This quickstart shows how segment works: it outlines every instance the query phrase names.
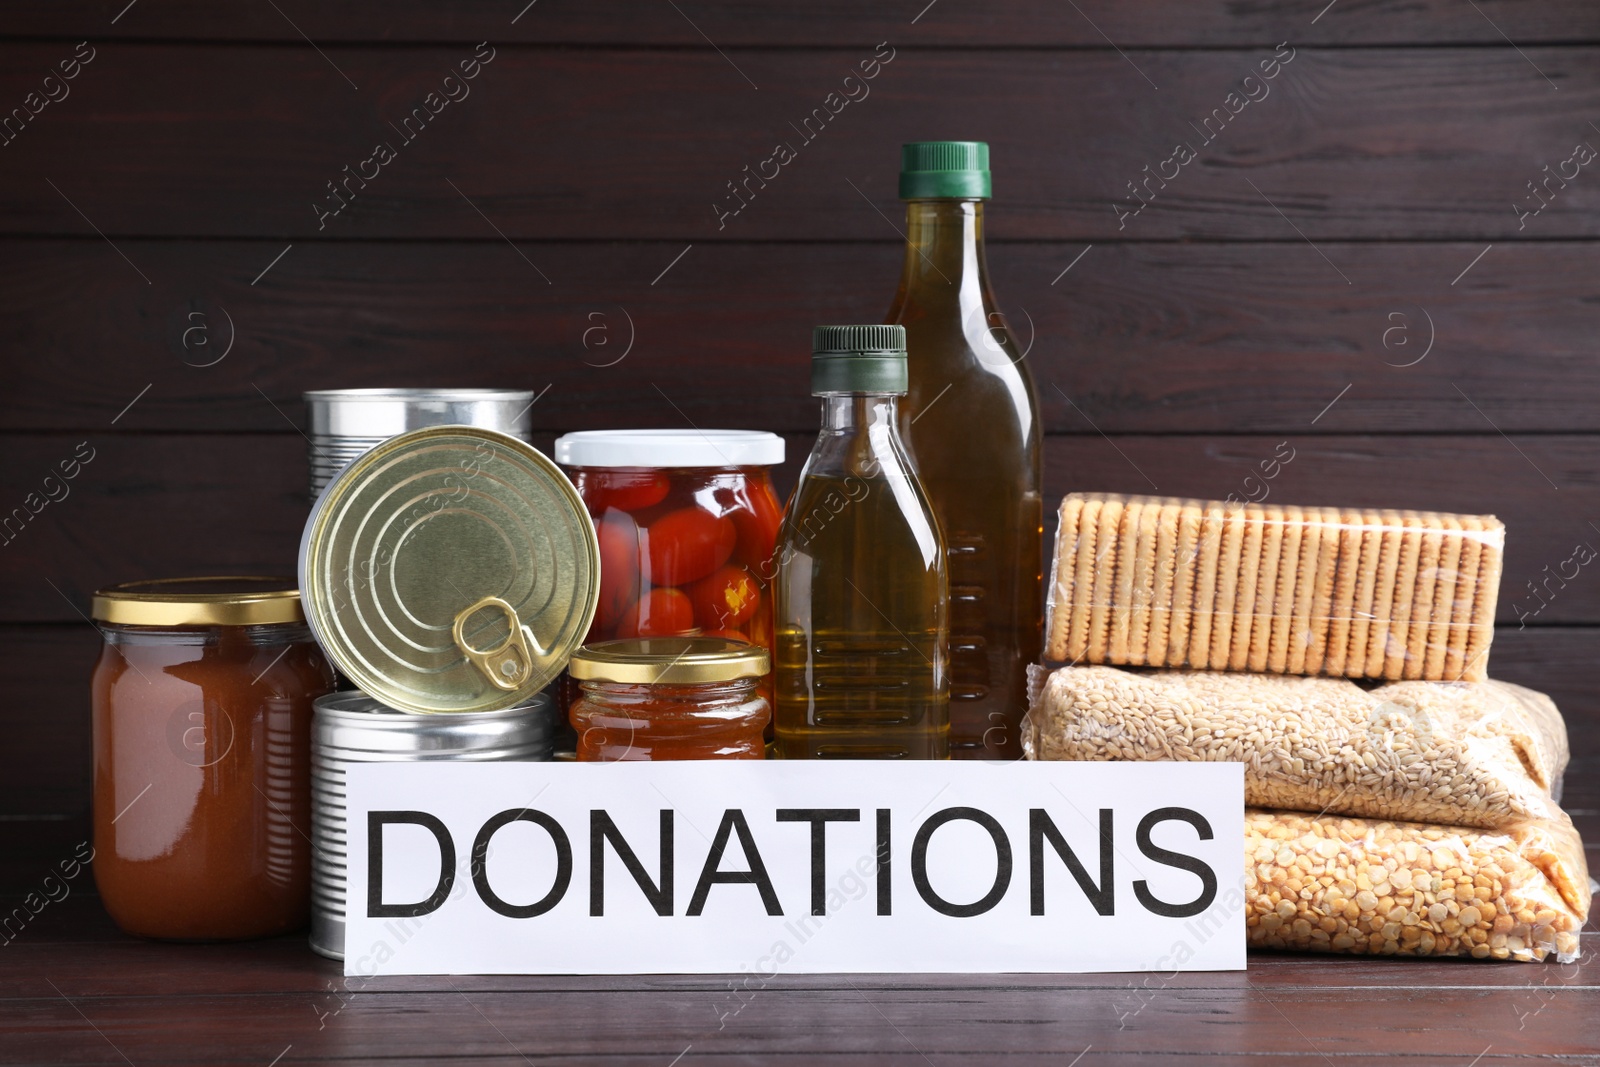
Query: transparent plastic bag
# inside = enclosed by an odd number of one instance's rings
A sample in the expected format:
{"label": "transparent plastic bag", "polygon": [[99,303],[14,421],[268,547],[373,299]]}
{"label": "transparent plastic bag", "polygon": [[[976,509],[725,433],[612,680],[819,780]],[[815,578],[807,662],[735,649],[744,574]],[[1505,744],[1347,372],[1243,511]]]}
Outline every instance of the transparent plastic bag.
{"label": "transparent plastic bag", "polygon": [[1496,831],[1250,809],[1245,817],[1246,917],[1248,947],[1357,954],[1451,956],[1539,962],[1552,953],[1564,964],[1576,959],[1580,951],[1579,932],[1588,917],[1591,891],[1581,841],[1566,815]]}
{"label": "transparent plastic bag", "polygon": [[1034,672],[1034,697],[1023,731],[1025,752],[1033,759],[1243,761],[1246,802],[1256,806],[1492,828],[1559,815],[1551,790],[1558,785],[1569,755],[1561,715],[1547,696],[1509,683],[1396,682],[1366,691],[1349,680],[1208,672],[1139,671],[1092,665]]}

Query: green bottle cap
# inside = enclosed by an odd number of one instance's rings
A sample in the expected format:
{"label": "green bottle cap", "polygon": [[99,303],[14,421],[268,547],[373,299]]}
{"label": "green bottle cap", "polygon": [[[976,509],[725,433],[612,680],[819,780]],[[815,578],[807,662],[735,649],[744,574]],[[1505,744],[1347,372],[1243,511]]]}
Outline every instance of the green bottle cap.
{"label": "green bottle cap", "polygon": [[907,143],[902,146],[902,163],[899,184],[899,198],[906,200],[939,198],[986,199],[992,196],[988,146],[986,142],[967,141],[933,141]]}
{"label": "green bottle cap", "polygon": [[856,325],[852,326],[818,326],[813,331],[812,391],[814,395],[853,393],[903,394],[907,391],[906,336],[905,327],[898,325]]}

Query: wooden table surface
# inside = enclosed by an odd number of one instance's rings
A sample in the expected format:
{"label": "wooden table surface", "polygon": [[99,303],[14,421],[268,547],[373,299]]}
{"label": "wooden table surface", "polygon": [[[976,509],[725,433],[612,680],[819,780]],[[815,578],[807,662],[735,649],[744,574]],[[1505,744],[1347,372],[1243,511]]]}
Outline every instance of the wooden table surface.
{"label": "wooden table surface", "polygon": [[[875,1066],[961,1061],[1014,1064],[1261,1063],[1466,1067],[1513,1062],[1600,1064],[1600,933],[1591,919],[1577,964],[1523,964],[1251,954],[1246,972],[1058,975],[784,975],[737,993],[729,976],[553,977],[418,977],[345,981],[341,965],[310,952],[302,935],[243,944],[187,945],[146,942],[120,934],[105,914],[85,873],[0,950],[0,1063],[278,1065],[305,1063],[605,1063],[687,1067],[696,1063],[869,1063]],[[68,856],[81,828],[60,824],[52,829],[10,834],[0,884],[15,894],[39,880],[55,852]],[[1600,868],[1600,813],[1579,807],[1592,867]]]}

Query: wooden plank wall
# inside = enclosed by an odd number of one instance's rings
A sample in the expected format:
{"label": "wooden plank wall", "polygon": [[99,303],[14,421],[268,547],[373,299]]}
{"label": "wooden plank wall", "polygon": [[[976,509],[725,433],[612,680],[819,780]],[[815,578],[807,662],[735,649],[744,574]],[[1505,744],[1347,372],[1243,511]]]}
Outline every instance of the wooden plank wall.
{"label": "wooden plank wall", "polygon": [[[1081,488],[1226,496],[1286,439],[1296,456],[1270,488],[1275,500],[1497,512],[1511,529],[1495,673],[1555,691],[1574,723],[1577,789],[1600,764],[1600,709],[1589,682],[1600,643],[1600,578],[1589,569],[1531,592],[1581,544],[1600,545],[1600,364],[1595,358],[1600,219],[1600,148],[1600,8],[1583,0],[1146,1],[747,4],[723,0],[213,5],[193,0],[68,0],[11,4],[0,18],[0,516],[47,491],[54,499],[0,544],[1,723],[0,817],[77,817],[88,803],[87,673],[99,641],[83,617],[91,590],[108,581],[206,571],[289,571],[304,513],[304,389],[364,385],[498,385],[544,390],[533,411],[542,442],[569,428],[641,425],[752,426],[789,435],[791,480],[816,418],[806,387],[810,325],[879,319],[892,293],[899,263],[898,143],[914,138],[985,138],[994,149],[991,269],[1041,387],[1050,494]],[[782,144],[795,152],[775,177],[730,191]],[[73,455],[93,455],[65,485],[44,480]]]}

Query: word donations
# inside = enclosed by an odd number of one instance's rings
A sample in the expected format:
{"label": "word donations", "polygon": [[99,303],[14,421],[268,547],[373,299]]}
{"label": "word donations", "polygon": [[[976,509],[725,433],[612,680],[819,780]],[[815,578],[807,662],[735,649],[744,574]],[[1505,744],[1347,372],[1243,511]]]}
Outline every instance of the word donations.
{"label": "word donations", "polygon": [[1036,972],[1243,969],[1245,956],[1242,764],[1232,763],[707,762],[671,763],[418,763],[358,765],[348,769],[346,975],[724,973],[758,976],[810,972]]}

